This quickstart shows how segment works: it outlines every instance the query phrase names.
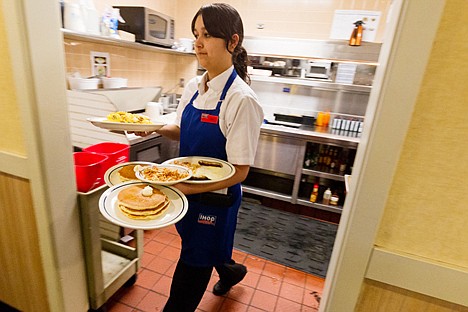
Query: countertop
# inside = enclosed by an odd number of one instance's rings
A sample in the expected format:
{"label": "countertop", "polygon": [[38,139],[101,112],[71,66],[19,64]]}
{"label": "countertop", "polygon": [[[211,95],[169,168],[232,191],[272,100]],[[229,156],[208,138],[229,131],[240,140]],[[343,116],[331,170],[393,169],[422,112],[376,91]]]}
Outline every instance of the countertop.
{"label": "countertop", "polygon": [[316,141],[320,143],[330,143],[337,142],[341,145],[353,146],[356,147],[360,141],[360,133],[332,129],[328,127],[323,127],[307,126],[299,128],[295,128],[281,125],[263,124],[261,128],[261,133],[264,134],[278,135],[309,141]]}

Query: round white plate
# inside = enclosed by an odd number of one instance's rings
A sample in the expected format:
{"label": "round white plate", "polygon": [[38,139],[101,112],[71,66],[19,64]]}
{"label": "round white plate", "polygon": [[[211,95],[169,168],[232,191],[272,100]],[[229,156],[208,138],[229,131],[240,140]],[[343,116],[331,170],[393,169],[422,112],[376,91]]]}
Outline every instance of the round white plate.
{"label": "round white plate", "polygon": [[133,181],[141,181],[137,178],[133,180],[125,181],[126,182],[121,181],[119,171],[122,167],[124,167],[128,165],[135,165],[148,166],[155,165],[155,163],[151,162],[139,161],[136,161],[132,162],[128,162],[122,163],[115,165],[107,170],[104,176],[105,183],[110,187],[116,185]]}
{"label": "round white plate", "polygon": [[123,214],[118,207],[118,193],[122,190],[135,185],[147,185],[146,183],[138,182],[129,182],[111,187],[102,194],[99,200],[99,208],[102,215],[110,222],[123,227],[135,229],[141,229],[146,230],[162,228],[176,223],[182,219],[188,210],[188,203],[187,199],[183,193],[173,187],[160,185],[153,185],[151,186],[158,189],[162,192],[169,198],[170,202],[168,207],[157,219],[151,220],[138,220],[132,219]]}
{"label": "round white plate", "polygon": [[91,122],[93,125],[104,129],[118,131],[125,131],[146,132],[155,131],[163,127],[166,124],[163,122],[154,122],[151,124],[147,124],[125,123],[113,122],[107,121],[107,118],[99,117],[94,117],[92,118],[87,118],[87,121]]}
{"label": "round white plate", "polygon": [[171,181],[166,181],[152,180],[145,177],[142,172],[144,169],[143,167],[140,171],[136,171],[136,177],[140,180],[144,182],[153,184],[162,185],[172,185],[178,183],[183,182],[189,179],[192,175],[192,171],[188,168],[186,167],[169,164],[155,164],[151,167],[163,168],[167,168],[172,170],[176,170],[181,174],[185,173],[188,175],[185,177],[177,180]]}
{"label": "round white plate", "polygon": [[164,162],[163,164],[172,164],[176,161],[182,161],[197,164],[199,160],[204,160],[222,163],[223,167],[202,166],[192,173],[194,177],[203,175],[209,178],[209,180],[195,180],[189,179],[183,182],[187,183],[198,184],[211,183],[225,180],[231,177],[235,174],[235,167],[230,163],[226,161],[220,159],[207,157],[197,156],[190,156],[186,157],[180,157],[171,159]]}

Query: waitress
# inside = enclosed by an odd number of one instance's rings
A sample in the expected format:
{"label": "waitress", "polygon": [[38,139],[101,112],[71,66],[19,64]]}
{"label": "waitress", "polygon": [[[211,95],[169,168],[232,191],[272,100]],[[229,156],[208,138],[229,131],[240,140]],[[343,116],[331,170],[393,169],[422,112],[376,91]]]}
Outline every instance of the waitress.
{"label": "waitress", "polygon": [[179,183],[174,185],[187,196],[189,203],[188,213],[175,225],[182,241],[181,255],[174,273],[169,298],[164,308],[165,312],[190,312],[195,311],[202,298],[210,279],[213,267],[217,270],[220,278],[212,290],[215,295],[224,295],[248,273],[246,267],[233,261],[232,256],[233,244],[238,212],[241,202],[241,182],[244,181],[254,160],[260,129],[263,119],[263,112],[254,93],[247,83],[247,52],[242,46],[243,36],[243,24],[240,16],[234,8],[226,4],[217,3],[202,6],[192,21],[191,28],[195,38],[194,47],[199,63],[207,70],[201,77],[194,78],[187,84],[178,107],[175,124],[167,125],[157,131],[161,134],[176,140],[180,140],[180,156],[201,156],[212,157],[228,161],[235,166],[236,172],[231,178],[221,181],[204,184]]}

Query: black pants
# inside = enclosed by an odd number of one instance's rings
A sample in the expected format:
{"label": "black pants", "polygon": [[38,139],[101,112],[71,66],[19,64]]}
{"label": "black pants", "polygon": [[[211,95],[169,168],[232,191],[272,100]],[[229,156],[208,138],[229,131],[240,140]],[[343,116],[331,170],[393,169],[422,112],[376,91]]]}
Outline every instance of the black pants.
{"label": "black pants", "polygon": [[[173,276],[169,298],[162,312],[194,312],[201,301],[210,279],[213,267],[196,267],[185,264],[179,259]],[[223,265],[215,267],[221,279],[226,280],[229,274]],[[233,264],[235,263],[232,259],[229,264]]]}

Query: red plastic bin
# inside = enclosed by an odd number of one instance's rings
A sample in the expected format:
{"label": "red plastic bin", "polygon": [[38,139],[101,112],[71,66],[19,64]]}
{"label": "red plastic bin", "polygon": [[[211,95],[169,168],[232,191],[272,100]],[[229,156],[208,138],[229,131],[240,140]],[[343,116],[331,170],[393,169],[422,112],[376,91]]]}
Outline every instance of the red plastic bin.
{"label": "red plastic bin", "polygon": [[105,169],[104,172],[111,167],[117,164],[127,162],[129,161],[129,146],[128,144],[109,142],[103,142],[101,143],[95,144],[83,149],[82,152],[87,152],[96,153],[104,155],[108,157],[108,159],[104,165]]}
{"label": "red plastic bin", "polygon": [[107,156],[101,154],[85,152],[73,152],[74,159],[75,175],[76,176],[77,190],[80,192],[86,193],[97,187],[103,183],[103,177],[105,172],[104,167],[105,162],[109,159]]}

